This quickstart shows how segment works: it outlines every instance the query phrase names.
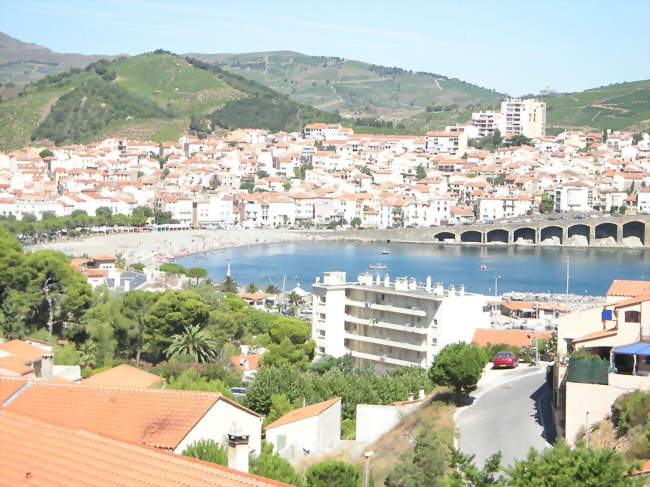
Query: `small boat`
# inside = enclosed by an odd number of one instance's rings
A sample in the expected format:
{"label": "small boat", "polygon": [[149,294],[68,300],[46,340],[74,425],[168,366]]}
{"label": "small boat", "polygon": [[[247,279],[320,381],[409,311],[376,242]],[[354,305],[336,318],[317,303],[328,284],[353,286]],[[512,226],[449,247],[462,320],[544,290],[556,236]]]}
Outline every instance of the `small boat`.
{"label": "small boat", "polygon": [[387,265],[381,263],[377,263],[375,264],[369,264],[368,268],[370,269],[379,270],[385,270],[387,269]]}
{"label": "small boat", "polygon": [[390,250],[388,249],[382,249],[380,253],[384,255],[390,254]]}

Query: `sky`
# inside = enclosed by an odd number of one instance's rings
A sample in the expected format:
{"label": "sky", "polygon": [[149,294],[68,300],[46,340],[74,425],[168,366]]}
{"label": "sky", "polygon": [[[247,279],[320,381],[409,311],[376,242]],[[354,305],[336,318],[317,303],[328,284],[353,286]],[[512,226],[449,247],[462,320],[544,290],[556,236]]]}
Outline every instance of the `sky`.
{"label": "sky", "polygon": [[59,52],[78,52],[86,54],[137,54],[161,48],[178,53],[236,53],[275,50],[290,50],[312,55],[334,56],[454,77],[515,96],[539,91],[547,86],[562,92],[578,91],[618,82],[650,79],[650,0],[518,0],[456,0],[452,1],[424,0],[322,0],[315,2],[284,0],[248,1],[200,0],[0,0],[0,31],[24,41],[37,43]]}

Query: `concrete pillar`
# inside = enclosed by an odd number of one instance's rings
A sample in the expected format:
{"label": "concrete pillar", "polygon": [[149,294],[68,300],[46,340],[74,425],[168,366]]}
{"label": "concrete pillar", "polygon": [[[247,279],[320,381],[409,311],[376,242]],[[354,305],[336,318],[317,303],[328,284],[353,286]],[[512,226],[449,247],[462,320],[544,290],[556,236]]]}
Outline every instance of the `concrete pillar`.
{"label": "concrete pillar", "polygon": [[644,239],[644,246],[649,247],[650,245],[650,222],[646,221],[645,223],[644,221],[644,233],[643,231]]}
{"label": "concrete pillar", "polygon": [[564,225],[562,228],[561,244],[565,246],[568,242],[568,225]]}
{"label": "concrete pillar", "polygon": [[460,232],[456,231],[455,233],[454,231],[454,241],[457,243],[461,241]]}
{"label": "concrete pillar", "polygon": [[487,242],[487,235],[488,231],[486,230],[481,232],[481,242],[482,244],[486,244]]}
{"label": "concrete pillar", "polygon": [[509,244],[513,244],[514,242],[514,231],[515,230],[511,229],[507,231],[508,233],[508,242]]}
{"label": "concrete pillar", "polygon": [[541,229],[538,227],[534,229],[535,233],[535,239],[534,243],[536,244],[540,244],[541,242]]}
{"label": "concrete pillar", "polygon": [[594,224],[589,227],[589,242],[588,242],[591,246],[595,241],[595,229],[596,225]]}
{"label": "concrete pillar", "polygon": [[623,224],[621,223],[616,225],[616,240],[619,245],[623,242]]}

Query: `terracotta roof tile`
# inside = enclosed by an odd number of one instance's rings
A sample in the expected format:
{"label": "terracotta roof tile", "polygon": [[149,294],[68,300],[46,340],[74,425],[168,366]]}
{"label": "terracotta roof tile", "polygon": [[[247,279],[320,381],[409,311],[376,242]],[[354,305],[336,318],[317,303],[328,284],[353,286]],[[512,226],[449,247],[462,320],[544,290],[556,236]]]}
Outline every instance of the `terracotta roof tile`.
{"label": "terracotta roof tile", "polygon": [[8,399],[24,385],[27,383],[27,380],[22,378],[6,378],[2,377],[4,378],[0,378],[0,405],[4,403]]}
{"label": "terracotta roof tile", "polygon": [[237,368],[241,370],[256,370],[259,368],[259,364],[264,354],[241,354],[229,357],[230,362]]}
{"label": "terracotta roof tile", "polygon": [[499,329],[487,329],[477,328],[472,339],[472,344],[482,347],[489,345],[509,345],[517,347],[523,347],[531,344],[531,337],[537,335],[539,339],[547,339],[551,336],[549,332],[538,332],[527,330],[523,330],[507,329],[503,330]]}
{"label": "terracotta roof tile", "polygon": [[173,450],[186,435],[215,403],[223,397],[217,393],[153,389],[133,389],[84,385],[72,385],[32,382],[6,407],[10,411],[66,427],[79,428],[125,441]]}
{"label": "terracotta roof tile", "polygon": [[86,385],[109,386],[114,386],[136,388],[146,388],[163,381],[163,378],[159,376],[126,364],[120,365],[93,375],[82,381],[81,383]]}
{"label": "terracotta roof tile", "polygon": [[577,343],[594,340],[598,339],[617,335],[617,329],[608,329],[606,330],[602,330],[589,333],[581,337],[574,339],[571,343]]}
{"label": "terracotta roof tile", "polygon": [[97,485],[123,487],[147,486],[220,487],[255,487],[288,486],[286,484],[254,475],[240,472],[218,465],[108,438],[76,428],[64,428],[6,411],[0,411],[0,429],[3,433],[0,445],[0,467],[3,485],[24,485],[82,487]]}
{"label": "terracotta roof tile", "polygon": [[266,427],[267,430],[273,428],[318,415],[328,409],[342,399],[338,397],[332,399],[293,410],[277,419]]}
{"label": "terracotta roof tile", "polygon": [[635,297],[646,294],[650,294],[650,281],[620,280],[614,280],[611,285],[606,294],[608,296]]}
{"label": "terracotta roof tile", "polygon": [[10,341],[0,344],[0,350],[5,352],[20,359],[25,363],[30,363],[41,359],[42,355],[46,354],[46,351],[38,347],[26,343],[20,340],[15,339]]}

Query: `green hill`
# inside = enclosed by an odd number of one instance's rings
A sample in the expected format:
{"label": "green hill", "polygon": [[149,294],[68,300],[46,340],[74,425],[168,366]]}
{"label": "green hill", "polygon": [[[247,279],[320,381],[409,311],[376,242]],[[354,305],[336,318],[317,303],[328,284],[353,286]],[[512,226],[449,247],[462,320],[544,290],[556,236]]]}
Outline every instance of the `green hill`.
{"label": "green hill", "polygon": [[185,58],[161,51],[113,61],[99,61],[89,65],[84,72],[78,69],[48,77],[24,86],[16,98],[0,102],[0,126],[7,129],[0,132],[0,149],[8,150],[39,142],[61,144],[86,143],[108,135],[122,135],[133,138],[161,140],[173,140],[189,129],[198,135],[205,135],[210,130],[204,120],[211,119],[214,125],[226,128],[255,127],[273,130],[297,130],[310,121],[319,120],[330,122],[341,121],[339,115],[297,103],[267,87],[194,59]]}
{"label": "green hill", "polygon": [[217,63],[221,68],[258,82],[288,96],[299,103],[308,104],[324,110],[341,112],[353,117],[375,117],[382,116],[395,119],[403,119],[424,111],[427,106],[435,106],[460,108],[470,106],[494,106],[501,98],[501,94],[462,81],[431,73],[415,72],[393,67],[386,67],[335,57],[308,56],[301,53],[286,51],[241,54],[190,54],[190,56],[212,63]]}
{"label": "green hill", "polygon": [[544,97],[547,107],[547,126],[559,128],[586,127],[602,129],[642,129],[647,130],[650,126],[650,80],[620,83],[575,93]]}

